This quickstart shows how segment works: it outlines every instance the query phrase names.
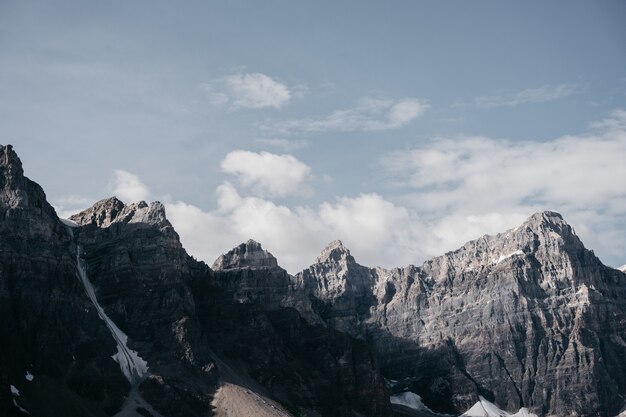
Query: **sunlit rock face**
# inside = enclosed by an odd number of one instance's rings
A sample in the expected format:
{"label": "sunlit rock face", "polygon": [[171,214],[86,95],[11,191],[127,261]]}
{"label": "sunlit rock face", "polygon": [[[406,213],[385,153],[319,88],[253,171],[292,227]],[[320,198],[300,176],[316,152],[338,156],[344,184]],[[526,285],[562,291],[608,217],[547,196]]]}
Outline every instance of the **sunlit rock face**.
{"label": "sunlit rock face", "polygon": [[404,380],[433,410],[453,412],[467,410],[482,395],[504,409],[517,410],[525,406],[539,415],[615,415],[623,405],[622,397],[626,387],[626,275],[603,265],[583,244],[558,213],[542,212],[534,215],[517,228],[495,236],[488,236],[469,242],[459,249],[428,261],[419,267],[411,266],[389,270],[364,267],[356,263],[342,245],[332,243],[312,266],[298,275],[312,296],[314,310],[326,324],[369,341],[377,355],[387,378]]}
{"label": "sunlit rock face", "polygon": [[[250,404],[268,415],[347,416],[391,416],[393,406],[453,413],[554,416],[615,416],[623,410],[626,393],[626,273],[604,266],[583,244],[559,213],[539,212],[515,229],[471,241],[459,249],[416,266],[389,269],[362,267],[339,240],[330,243],[310,267],[292,277],[260,243],[250,240],[219,257],[211,268],[187,255],[160,202],[126,204],[112,196],[71,217],[73,222],[60,221],[38,185],[25,177],[20,160],[9,145],[0,148],[0,415],[18,415],[20,407],[33,415],[96,416],[146,412],[165,417],[223,415],[231,404]],[[123,373],[122,352],[128,353],[137,372]],[[386,387],[383,377],[396,382]]]}

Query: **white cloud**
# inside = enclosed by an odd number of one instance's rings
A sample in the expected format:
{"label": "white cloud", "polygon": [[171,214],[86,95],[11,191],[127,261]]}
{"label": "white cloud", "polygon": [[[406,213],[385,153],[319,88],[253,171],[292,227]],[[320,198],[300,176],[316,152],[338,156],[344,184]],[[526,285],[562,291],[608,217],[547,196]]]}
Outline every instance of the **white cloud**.
{"label": "white cloud", "polygon": [[208,90],[211,100],[216,104],[229,104],[234,108],[249,108],[253,109],[270,108],[280,108],[289,103],[292,94],[287,86],[262,73],[239,73],[219,78],[210,84],[204,85],[203,87]]}
{"label": "white cloud", "polygon": [[335,239],[342,239],[356,257],[372,263],[392,266],[396,262],[406,263],[413,256],[410,246],[404,246],[401,252],[398,246],[407,244],[407,227],[409,214],[404,208],[398,207],[376,194],[363,194],[353,198],[343,197],[333,202],[326,202],[315,208],[299,206],[292,208],[256,197],[242,197],[232,185],[226,183],[217,188],[218,206],[216,210],[207,212],[181,201],[166,204],[169,219],[177,230],[186,249],[192,254],[211,263],[218,256],[250,238],[259,241],[278,258],[281,265],[293,274],[311,264],[326,244]]}
{"label": "white cloud", "polygon": [[136,202],[149,199],[150,194],[148,187],[143,183],[142,183],[138,176],[127,171],[123,170],[115,170],[115,177],[111,184],[112,193],[121,200],[127,203]]}
{"label": "white cloud", "polygon": [[308,141],[303,139],[289,139],[267,138],[260,138],[255,141],[263,145],[279,149],[286,151],[289,151],[307,147],[308,145]]}
{"label": "white cloud", "polygon": [[258,153],[241,150],[237,150],[227,154],[221,164],[222,171],[235,176],[239,184],[248,188],[256,194],[273,196],[302,195],[310,195],[312,191],[307,182],[312,179],[311,168],[291,155],[286,154],[280,155],[267,152]]}
{"label": "white cloud", "polygon": [[[409,191],[404,202],[419,211],[422,218],[434,219],[433,232],[438,235],[442,244],[436,247],[451,249],[454,243],[461,244],[460,237],[469,238],[479,230],[493,232],[491,225],[498,225],[499,229],[512,226],[533,211],[548,209],[560,211],[570,223],[574,224],[588,245],[606,254],[616,256],[626,243],[623,219],[626,213],[626,176],[626,112],[616,111],[610,118],[593,126],[605,129],[586,135],[561,137],[547,142],[520,142],[479,137],[464,137],[456,139],[439,139],[411,151],[393,152],[385,157],[384,166],[396,184],[405,185]],[[481,213],[491,213],[489,221],[472,223],[470,219]]]}
{"label": "white cloud", "polygon": [[268,128],[284,132],[297,131],[306,132],[341,131],[380,131],[394,129],[404,126],[422,115],[430,106],[427,101],[409,98],[396,101],[370,98],[362,101],[357,107],[350,109],[336,110],[326,117],[291,120],[279,123]]}
{"label": "white cloud", "polygon": [[579,85],[570,84],[548,85],[550,84],[536,88],[526,89],[515,94],[496,96],[482,96],[475,99],[475,104],[479,107],[489,108],[496,107],[513,107],[527,103],[541,103],[556,100],[576,93],[579,89]]}
{"label": "white cloud", "polygon": [[[287,206],[271,201],[268,196],[279,194],[278,190],[295,190],[303,182],[286,183],[271,192],[267,189],[281,179],[277,172],[289,172],[286,167],[304,165],[303,178],[308,177],[310,168],[289,155],[281,155],[236,151],[227,164],[243,186],[265,189],[266,197],[243,195],[233,184],[225,182],[216,189],[217,207],[208,211],[181,201],[165,203],[168,215],[188,252],[210,264],[222,253],[251,238],[260,242],[277,257],[281,266],[294,273],[309,265],[328,242],[341,238],[360,264],[389,267],[419,264],[428,257],[440,255],[484,234],[501,232],[519,225],[533,212],[549,209],[561,212],[587,245],[603,257],[612,257],[614,266],[624,263],[623,250],[626,245],[626,228],[622,221],[626,215],[626,166],[626,112],[616,110],[610,118],[595,124],[590,134],[562,137],[546,142],[519,142],[479,137],[464,137],[456,139],[437,139],[416,149],[388,154],[384,160],[384,168],[396,184],[406,188],[403,197],[394,202],[376,193],[341,196],[314,206]],[[120,182],[142,185],[138,189],[149,192],[136,176],[130,174],[131,181]],[[270,174],[259,168],[282,164],[282,168]],[[244,166],[257,166],[246,172]]]}

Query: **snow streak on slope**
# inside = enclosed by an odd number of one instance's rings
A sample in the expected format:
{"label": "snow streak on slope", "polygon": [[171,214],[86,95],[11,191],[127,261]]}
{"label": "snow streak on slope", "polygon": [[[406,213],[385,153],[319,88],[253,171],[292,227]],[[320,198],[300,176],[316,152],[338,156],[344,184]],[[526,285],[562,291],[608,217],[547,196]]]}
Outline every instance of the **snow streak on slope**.
{"label": "snow streak on slope", "polygon": [[427,411],[432,412],[429,408],[424,405],[420,396],[412,392],[404,392],[390,396],[390,401],[392,404],[401,405],[413,409],[417,411]]}
{"label": "snow streak on slope", "polygon": [[488,401],[480,395],[479,397],[479,401],[467,411],[463,413],[461,417],[537,417],[537,415],[529,412],[527,408],[522,408],[516,413],[512,414],[507,412],[500,409],[494,404]]}
{"label": "snow streak on slope", "polygon": [[117,353],[112,357],[119,364],[122,371],[133,387],[137,385],[148,376],[148,369],[147,362],[140,357],[137,352],[128,348],[127,344],[128,338],[126,334],[119,329],[116,325],[106,314],[103,309],[99,304],[93,287],[87,276],[86,269],[84,263],[80,258],[81,247],[77,246],[77,263],[79,276],[84,286],[86,292],[97,311],[101,319],[105,322],[117,344]]}

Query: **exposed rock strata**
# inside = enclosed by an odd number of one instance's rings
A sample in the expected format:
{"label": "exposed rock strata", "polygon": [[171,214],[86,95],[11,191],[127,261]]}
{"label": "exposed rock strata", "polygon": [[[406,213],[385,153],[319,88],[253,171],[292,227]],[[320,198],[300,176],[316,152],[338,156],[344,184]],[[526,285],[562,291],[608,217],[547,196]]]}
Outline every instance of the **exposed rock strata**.
{"label": "exposed rock strata", "polygon": [[541,415],[615,415],[623,405],[622,397],[626,387],[626,275],[605,266],[580,241],[571,228],[557,212],[536,213],[518,228],[495,236],[488,236],[469,242],[458,250],[425,262],[422,266],[393,269],[366,268],[357,264],[346,249],[334,242],[313,265],[296,277],[313,297],[314,310],[325,323],[369,341],[377,354],[387,378],[402,379],[433,409],[441,411],[462,411],[472,405],[480,395],[495,401],[502,408],[512,410],[526,407]]}
{"label": "exposed rock strata", "polygon": [[[13,400],[33,415],[111,416],[121,408],[130,386],[112,358],[117,348],[77,278],[77,246],[105,313],[129,336],[128,345],[148,362],[150,376],[138,387],[144,399],[164,417],[220,414],[226,397],[213,398],[220,385],[240,387],[223,392],[244,392],[269,415],[346,416],[390,416],[389,391],[385,388],[379,366],[387,378],[397,380],[392,390],[413,390],[434,411],[464,411],[482,397],[511,412],[526,407],[538,415],[614,416],[621,410],[626,389],[626,274],[603,265],[582,243],[560,215],[550,212],[534,214],[520,227],[495,236],[485,236],[422,265],[389,270],[360,266],[340,241],[332,242],[308,269],[291,277],[259,243],[250,240],[217,259],[212,269],[187,255],[159,202],[126,204],[115,198],[107,199],[72,217],[78,226],[70,229],[59,220],[41,188],[24,176],[21,163],[10,146],[0,146],[0,341],[0,415],[19,415]],[[20,391],[19,397],[11,393],[10,384]]]}
{"label": "exposed rock strata", "polygon": [[[141,202],[127,205],[115,198],[107,199],[72,217],[77,227],[69,227],[59,220],[40,187],[24,177],[20,161],[10,147],[0,148],[0,334],[0,410],[3,415],[19,414],[8,385],[17,385],[21,393],[18,404],[35,416],[112,416],[121,408],[126,395],[135,395],[112,357],[117,347],[77,277],[77,257],[83,260],[100,304],[108,316],[128,337],[127,345],[147,361],[150,376],[138,387],[144,400],[163,417],[212,415],[215,410],[214,395],[221,383],[239,383],[269,410],[272,397],[299,415],[343,416],[356,412],[365,416],[390,416],[388,394],[368,345],[331,329],[310,325],[295,309],[285,309],[282,303],[268,304],[264,301],[281,297],[294,289],[294,278],[278,267],[276,260],[255,242],[249,242],[221,263],[218,273],[187,255],[166,216],[163,204]],[[150,412],[145,408],[131,407],[124,411],[139,416]],[[37,375],[32,382],[23,378],[28,371]],[[231,285],[248,280],[246,286]],[[250,356],[241,353],[253,347]]]}

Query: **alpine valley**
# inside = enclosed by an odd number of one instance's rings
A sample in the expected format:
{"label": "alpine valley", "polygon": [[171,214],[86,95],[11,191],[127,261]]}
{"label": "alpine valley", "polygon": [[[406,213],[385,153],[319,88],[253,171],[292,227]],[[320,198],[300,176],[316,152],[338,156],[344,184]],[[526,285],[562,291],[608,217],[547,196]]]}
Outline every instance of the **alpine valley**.
{"label": "alpine valley", "polygon": [[21,162],[10,145],[0,147],[0,416],[66,417],[325,416],[605,416],[626,415],[626,273],[603,265],[559,214],[549,211],[534,214],[518,227],[494,236],[484,236],[420,265],[389,269],[361,266],[339,240],[329,244],[306,270],[290,276],[261,244],[251,240],[222,255],[210,266],[187,255],[160,202],[126,204],[113,196],[66,220],[59,218],[39,185],[24,176]]}

